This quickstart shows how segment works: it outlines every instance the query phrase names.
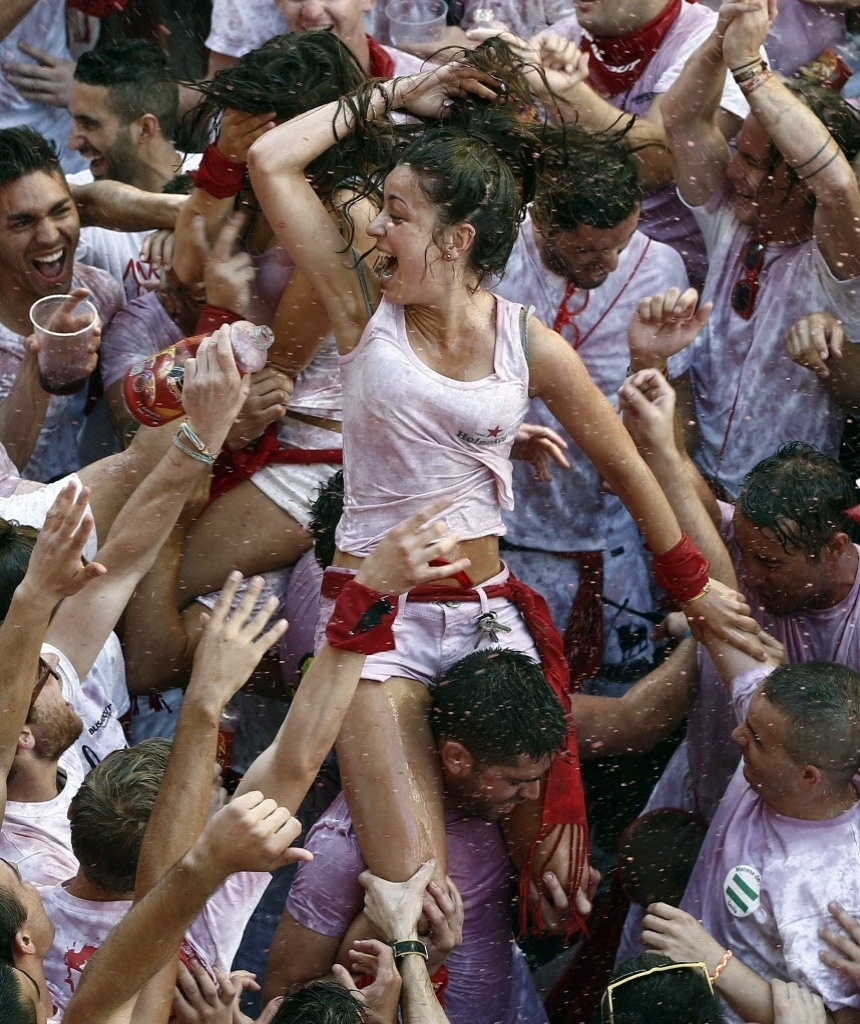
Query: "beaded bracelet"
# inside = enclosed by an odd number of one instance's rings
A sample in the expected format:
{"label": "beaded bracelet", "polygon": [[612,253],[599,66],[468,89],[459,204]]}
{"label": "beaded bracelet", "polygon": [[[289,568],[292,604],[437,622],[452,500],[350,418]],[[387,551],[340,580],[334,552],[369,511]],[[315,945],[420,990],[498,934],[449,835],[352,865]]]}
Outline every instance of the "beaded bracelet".
{"label": "beaded bracelet", "polygon": [[374,91],[378,91],[383,98],[384,108],[384,116],[388,117],[391,113],[393,105],[393,96],[387,91],[383,82],[377,82],[374,86]]}
{"label": "beaded bracelet", "polygon": [[689,604],[702,598],[710,592],[712,588],[712,584],[709,579],[700,592],[685,601],[684,604]]}
{"label": "beaded bracelet", "polygon": [[774,77],[772,72],[767,67],[762,71],[756,73],[753,77],[748,80],[738,84],[741,91],[745,96],[749,96],[753,92],[770,79]]}
{"label": "beaded bracelet", "polygon": [[733,958],[733,953],[730,949],[726,949],[721,959],[709,977],[712,984],[717,981],[725,969],[728,963]]}
{"label": "beaded bracelet", "polygon": [[183,422],[173,440],[173,444],[182,452],[197,461],[212,466],[215,461],[215,457],[205,444],[193,430],[187,422]]}

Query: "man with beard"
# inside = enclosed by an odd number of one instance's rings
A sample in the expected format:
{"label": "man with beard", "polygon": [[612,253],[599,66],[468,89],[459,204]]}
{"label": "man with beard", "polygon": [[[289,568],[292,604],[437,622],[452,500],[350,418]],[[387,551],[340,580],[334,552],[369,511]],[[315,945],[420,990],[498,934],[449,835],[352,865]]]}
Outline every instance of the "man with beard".
{"label": "man with beard", "polygon": [[[106,273],[74,262],[80,227],[78,212],[52,145],[30,128],[0,130],[0,274],[4,285],[0,293],[0,441],[24,477],[46,482],[75,471],[79,465],[70,396],[50,395],[40,384],[36,353],[31,341],[30,306],[41,297],[72,292],[79,297],[90,296],[104,324],[124,302],[121,286]],[[96,367],[99,330],[92,344],[88,373]]]}
{"label": "man with beard", "polygon": [[[604,134],[601,138],[569,126],[546,138],[545,167],[531,213],[522,226],[502,281],[493,289],[501,295],[533,305],[537,317],[557,330],[581,357],[592,379],[612,404],[634,358],[627,346],[627,328],[641,298],[673,287],[684,290],[688,283],[681,258],[669,247],[639,232],[642,187],[635,158],[621,135]],[[652,580],[637,526],[617,497],[607,492],[598,473],[543,403],[534,401],[526,421],[557,432],[567,444],[565,455],[571,466],[536,484],[530,464],[514,462],[515,510],[506,514],[506,560],[516,575],[546,597],[558,629],[564,633],[573,685],[600,679],[599,689],[632,682],[649,671],[652,651],[647,618],[655,604]]]}
{"label": "man with beard", "polygon": [[[553,25],[549,30],[569,40],[589,55],[589,77],[566,96],[582,126],[598,132],[617,126],[628,129],[649,195],[643,205],[643,230],[650,236],[672,245],[683,257],[692,281],[698,286],[704,278],[706,267],[703,241],[691,215],[679,201],[671,184],[674,175],[663,124],[663,106],[666,94],[683,69],[686,60],[712,28],[717,16],[704,5],[677,0],[574,0],[575,13]],[[723,67],[714,97],[717,121],[727,136],[733,135],[749,108]]]}
{"label": "man with beard", "polygon": [[[76,66],[69,107],[73,121],[67,145],[89,161],[89,169],[69,177],[72,187],[106,179],[117,181],[149,193],[159,193],[178,175],[197,168],[201,155],[195,152],[184,157],[174,148],[179,88],[171,75],[165,55],[156,44],[140,39],[130,39],[81,55]],[[141,250],[146,231],[120,232],[98,227],[83,228],[77,259],[106,271],[122,282],[129,301],[145,291],[147,282],[157,281],[162,267],[141,261]],[[179,196],[171,196],[164,201],[176,200],[178,209]]]}
{"label": "man with beard", "polygon": [[[854,110],[832,92],[799,79],[783,85],[762,60],[759,52],[769,27],[767,0],[726,0],[714,31],[693,55],[663,102],[663,120],[676,169],[679,191],[706,237],[709,267],[702,299],[714,304],[710,319],[690,348],[691,382],[698,432],[694,458],[704,476],[730,499],[737,496],[747,472],[784,440],[803,440],[836,457],[847,409],[860,403],[857,385],[858,346],[846,343],[823,368],[820,341],[811,330],[787,350],[782,338],[797,320],[815,312],[828,312],[842,321],[846,338],[860,339],[860,189],[850,162],[860,150],[860,128]],[[736,137],[733,157],[717,118],[718,89],[728,67],[749,99],[752,112]],[[825,340],[824,359],[831,354]]]}

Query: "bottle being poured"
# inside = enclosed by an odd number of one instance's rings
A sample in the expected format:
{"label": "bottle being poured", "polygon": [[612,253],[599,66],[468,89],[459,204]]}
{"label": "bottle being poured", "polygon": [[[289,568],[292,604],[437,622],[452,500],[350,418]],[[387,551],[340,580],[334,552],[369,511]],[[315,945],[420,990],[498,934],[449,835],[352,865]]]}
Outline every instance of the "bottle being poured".
{"label": "bottle being poured", "polygon": [[[153,355],[136,362],[127,372],[123,381],[123,395],[130,414],[140,423],[147,426],[159,426],[183,415],[182,394],[185,361],[193,356],[206,334],[201,334],[186,338]],[[274,340],[274,334],[269,327],[240,320],[230,324],[230,339],[237,366],[242,374],[249,374],[262,370],[266,364],[269,350]]]}

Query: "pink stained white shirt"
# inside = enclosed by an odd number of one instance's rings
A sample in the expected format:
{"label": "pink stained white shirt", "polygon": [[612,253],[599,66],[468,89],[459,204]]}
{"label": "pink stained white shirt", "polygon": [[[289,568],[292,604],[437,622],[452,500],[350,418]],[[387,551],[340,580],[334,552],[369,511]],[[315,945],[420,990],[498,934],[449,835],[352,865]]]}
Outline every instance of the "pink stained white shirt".
{"label": "pink stained white shirt", "polygon": [[[66,1008],[86,964],[103,942],[112,928],[124,917],[131,905],[131,900],[89,902],[72,895],[59,883],[49,891],[42,894],[45,909],[56,930],[54,941],[44,961],[46,986],[54,1002],[61,1012]],[[182,951],[188,956],[196,956],[211,975],[213,965],[229,971],[248,921],[271,878],[267,872],[233,874],[211,898],[186,934]]]}
{"label": "pink stained white shirt", "polygon": [[[645,118],[654,100],[667,92],[680,74],[688,58],[712,31],[718,15],[702,4],[683,2],[679,15],[640,77],[630,89],[607,99],[614,107]],[[706,268],[704,244],[690,212],[680,201],[672,184],[644,199],[641,229],[646,234],[673,247],[683,256],[693,282],[704,280]],[[743,120],[748,114],[750,107],[727,71],[721,103],[721,108]],[[574,14],[552,26],[551,30],[579,44],[583,31]]]}
{"label": "pink stained white shirt", "polygon": [[[464,30],[482,27],[474,18],[479,11],[490,9],[494,22],[501,22],[515,35],[527,39],[572,13],[574,9],[573,0],[462,0],[463,16],[460,25]],[[391,43],[390,25],[386,10],[387,4],[380,0],[366,16],[369,32],[383,43]]]}
{"label": "pink stained white shirt", "polygon": [[[860,801],[836,817],[817,821],[794,818],[774,811],[744,779],[742,764],[737,770],[711,824],[681,904],[724,948],[730,948],[738,959],[764,979],[791,980],[819,994],[829,1010],[860,1009],[860,991],[849,976],[823,965],[818,954],[824,946],[817,932],[823,926],[835,927],[827,908],[829,901],[838,901],[851,916],[860,916]],[[736,721],[744,720],[750,701],[769,671],[758,667],[733,680],[732,690]],[[733,1024],[741,1019],[727,1007],[727,1020]]]}
{"label": "pink stained white shirt", "polygon": [[68,811],[72,799],[77,792],[84,778],[84,771],[76,750],[70,749],[60,756],[58,767],[58,779],[63,784],[57,796],[50,800],[37,802],[7,801],[0,834],[0,857],[18,866],[23,878],[40,887],[50,887],[74,876],[79,865],[72,852]]}
{"label": "pink stained white shirt", "polygon": [[[22,477],[47,482],[80,469],[74,423],[71,411],[72,396],[60,396],[52,395],[49,400],[46,416],[29,460],[21,471]],[[71,288],[87,287],[104,325],[124,303],[125,299],[120,284],[102,271],[76,263],[73,272]],[[0,400],[4,400],[11,390],[25,356],[24,337],[0,324]]]}
{"label": "pink stained white shirt", "polygon": [[101,370],[105,390],[124,378],[126,373],[138,360],[148,357],[181,340],[184,336],[183,332],[167,313],[154,290],[133,299],[115,315],[104,331],[101,347]]}
{"label": "pink stained white shirt", "polygon": [[454,502],[444,515],[449,527],[465,539],[505,533],[500,509],[513,507],[510,449],[528,408],[528,371],[519,305],[497,297],[494,373],[477,381],[459,381],[441,375],[420,360],[407,340],[404,307],[382,300],[355,349],[340,360],[344,389],[344,436],[345,509],[336,534],[339,549],[358,556],[367,556],[389,529],[439,496],[450,495]]}
{"label": "pink stained white shirt", "polygon": [[[561,433],[569,445],[570,471],[554,467],[550,484],[534,484],[534,470],[528,463],[514,462],[515,508],[504,515],[508,541],[539,550],[567,552],[600,548],[600,538],[625,531],[631,519],[620,500],[605,489],[598,471],[539,399],[530,401],[526,422],[545,425]],[[674,286],[684,290],[689,284],[681,258],[669,246],[653,241],[638,230],[619,257],[618,267],[599,288],[577,291],[566,306],[570,311],[582,309],[560,332],[582,359],[592,380],[616,409],[618,389],[626,377],[629,358],[626,329],[640,299]],[[544,266],[534,237],[532,221],[528,217],[522,226],[501,282],[493,288],[498,294],[533,306],[538,320],[553,326],[568,282]],[[683,362],[672,363],[673,377],[684,370]]]}
{"label": "pink stained white shirt", "polygon": [[[499,825],[455,812],[447,812],[448,872],[460,892],[464,907],[463,942],[445,959],[450,978],[445,993],[445,1011],[452,1024],[541,1024],[547,1018],[532,986],[519,980],[510,921],[511,869]],[[344,935],[364,904],[364,892],[357,879],[365,867],[343,794],[339,795],[308,835],[306,847],[314,853],[314,861],[300,863],[287,900],[286,911],[305,928],[332,938]]]}
{"label": "pink stained white shirt", "polygon": [[755,233],[740,223],[732,210],[725,188],[720,190],[704,206],[693,210],[705,238],[710,266],[702,300],[715,303],[709,320],[690,348],[691,378],[699,435],[694,458],[705,477],[718,482],[730,496],[737,496],[746,473],[784,441],[801,440],[812,443],[827,454],[837,457],[845,416],[815,373],[792,362],[785,349],[784,334],[798,318],[815,311],[830,311],[842,321],[847,339],[860,338],[860,278],[838,280],[831,272],[813,237],[799,244],[771,243],[766,247],[751,319],[744,319],[732,309],[732,290],[744,273],[742,258]]}

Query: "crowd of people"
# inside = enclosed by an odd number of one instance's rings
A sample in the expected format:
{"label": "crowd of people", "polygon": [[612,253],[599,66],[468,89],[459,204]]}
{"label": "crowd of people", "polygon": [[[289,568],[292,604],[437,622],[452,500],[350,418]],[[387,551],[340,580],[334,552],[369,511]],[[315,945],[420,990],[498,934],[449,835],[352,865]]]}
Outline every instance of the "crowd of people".
{"label": "crowd of people", "polygon": [[[207,37],[180,5],[170,15],[206,53],[198,77],[177,78],[173,37],[134,0],[10,0],[0,15],[0,529],[0,734],[0,1017],[3,1024],[299,1024],[645,1024],[860,1024],[860,479],[860,107],[842,90],[859,60],[852,0],[450,0],[442,38],[397,48],[383,0],[216,0]],[[56,386],[45,372],[49,344],[72,345],[85,299],[97,312],[74,384]],[[65,295],[49,326],[57,343],[35,328],[34,303]]]}

